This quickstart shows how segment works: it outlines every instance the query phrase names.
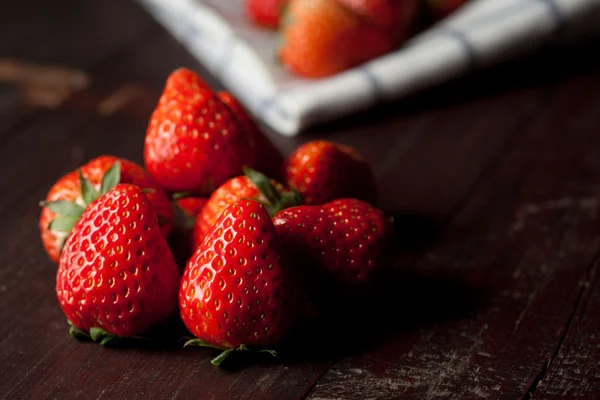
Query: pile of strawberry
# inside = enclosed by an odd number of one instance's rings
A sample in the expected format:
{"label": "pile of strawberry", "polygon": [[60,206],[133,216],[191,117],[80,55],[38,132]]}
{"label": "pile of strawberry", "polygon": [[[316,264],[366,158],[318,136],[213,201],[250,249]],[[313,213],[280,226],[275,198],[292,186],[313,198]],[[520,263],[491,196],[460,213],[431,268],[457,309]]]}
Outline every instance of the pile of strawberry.
{"label": "pile of strawberry", "polygon": [[[56,294],[75,337],[91,339],[104,345],[139,336],[176,313],[194,337],[185,344],[213,347],[223,351],[213,362],[217,366],[234,350],[268,350],[288,334],[307,305],[343,304],[346,299],[373,286],[389,264],[393,245],[392,221],[374,206],[377,188],[371,169],[354,149],[326,141],[313,141],[299,147],[285,160],[230,93],[213,91],[196,73],[184,68],[172,72],[149,122],[144,149],[145,168],[123,158],[102,155],[59,179],[51,188],[44,202],[39,225],[43,243],[50,258],[58,264]],[[166,239],[173,229],[174,201],[193,221],[188,241],[194,251],[181,274]]]}
{"label": "pile of strawberry", "polygon": [[267,28],[279,29],[281,38],[279,52],[280,61],[292,71],[302,76],[315,78],[329,76],[358,65],[388,52],[402,44],[419,26],[420,21],[427,24],[443,18],[464,4],[468,0],[246,0],[246,12],[255,23]]}

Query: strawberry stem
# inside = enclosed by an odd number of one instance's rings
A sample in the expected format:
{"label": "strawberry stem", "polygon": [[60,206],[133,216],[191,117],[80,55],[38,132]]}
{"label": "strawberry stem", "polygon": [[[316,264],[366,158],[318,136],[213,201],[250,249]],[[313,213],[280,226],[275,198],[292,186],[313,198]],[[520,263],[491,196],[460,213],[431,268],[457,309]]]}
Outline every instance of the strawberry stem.
{"label": "strawberry stem", "polygon": [[251,168],[244,166],[243,171],[247,178],[254,184],[267,200],[267,202],[259,202],[264,206],[271,217],[275,215],[280,211],[284,209],[302,204],[303,200],[299,192],[295,189],[290,191],[280,192],[269,178],[263,174]]}
{"label": "strawberry stem", "polygon": [[[252,351],[247,346],[243,344],[236,348],[226,348],[214,345],[206,341],[196,338],[185,341],[184,347],[193,346],[210,348],[222,351],[219,355],[211,360],[211,363],[213,366],[220,367],[221,365],[232,353],[242,351]],[[276,358],[276,352],[271,349],[262,349],[257,351],[259,353],[267,353]]]}
{"label": "strawberry stem", "polygon": [[178,200],[189,197],[192,197],[192,193],[190,192],[176,192],[171,195],[172,200]]}
{"label": "strawberry stem", "polygon": [[219,367],[228,357],[235,349],[228,349],[223,351],[222,351],[219,355],[211,360],[211,364],[214,366]]}

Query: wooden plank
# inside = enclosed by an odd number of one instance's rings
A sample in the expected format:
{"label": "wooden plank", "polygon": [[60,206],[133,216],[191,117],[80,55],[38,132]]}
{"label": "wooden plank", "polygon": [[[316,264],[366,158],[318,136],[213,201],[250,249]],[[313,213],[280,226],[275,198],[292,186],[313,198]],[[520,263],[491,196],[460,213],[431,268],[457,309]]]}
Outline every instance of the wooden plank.
{"label": "wooden plank", "polygon": [[[137,44],[143,37],[159,31],[159,27],[148,14],[142,13],[134,3],[115,0],[101,1],[68,1],[58,2],[33,1],[5,2],[0,3],[0,17],[2,37],[0,44],[0,137],[14,126],[29,118],[38,118],[45,115],[45,110],[57,108],[73,92],[86,87],[91,83],[88,79],[78,84],[68,83],[67,79],[75,73],[87,78],[90,70],[102,62],[113,63],[122,57],[121,52]],[[52,73],[56,79],[52,80]]]}
{"label": "wooden plank", "polygon": [[[378,342],[358,351],[358,355],[344,357],[321,379],[308,397],[312,399],[357,398],[518,398],[534,390],[541,373],[556,354],[579,297],[580,281],[586,277],[599,249],[600,233],[595,213],[600,195],[600,188],[595,184],[600,178],[600,166],[595,159],[600,149],[597,127],[600,122],[599,105],[600,75],[595,71],[569,80],[547,95],[551,102],[531,124],[518,131],[516,144],[482,181],[438,244],[427,251],[423,258],[406,273],[411,277],[407,284],[397,283],[378,305],[382,312],[373,312],[373,330],[384,330],[385,334],[378,334]],[[370,326],[368,320],[353,324]]]}
{"label": "wooden plank", "polygon": [[[133,50],[121,63],[101,71],[95,80],[104,90],[94,86],[74,98],[54,113],[11,136],[2,148],[1,162],[11,166],[14,174],[0,186],[4,194],[0,201],[0,211],[12,229],[0,232],[0,242],[5,250],[0,252],[1,265],[9,267],[0,270],[0,279],[6,287],[0,300],[0,334],[6,345],[0,349],[0,358],[7,367],[0,382],[0,390],[12,397],[36,397],[48,393],[50,397],[101,396],[111,397],[139,394],[152,398],[174,393],[181,397],[248,398],[302,398],[329,364],[329,355],[307,359],[296,353],[288,355],[285,362],[278,364],[263,364],[227,374],[212,368],[208,362],[211,352],[199,350],[134,349],[123,351],[100,349],[96,346],[74,342],[66,334],[64,320],[54,298],[53,288],[54,266],[46,259],[39,242],[36,224],[38,213],[36,203],[56,177],[92,157],[102,153],[112,153],[140,161],[145,122],[164,79],[179,56],[165,57],[166,63],[149,63],[155,53],[167,54],[177,47],[170,38],[158,37]],[[398,182],[394,172],[397,168],[420,169],[420,159],[431,151],[439,156],[437,167],[429,167],[428,176],[443,172],[451,165],[464,172],[454,177],[455,185],[435,180],[444,192],[435,205],[441,214],[451,214],[453,208],[494,155],[509,141],[515,127],[536,110],[530,104],[538,104],[539,95],[536,90],[523,90],[516,93],[479,102],[470,102],[457,109],[433,110],[425,115],[406,116],[399,121],[389,120],[371,132],[366,121],[363,129],[346,136],[342,130],[330,138],[352,144],[363,143],[366,156],[374,161],[382,182]],[[108,116],[98,114],[98,104],[124,84],[138,84],[150,97],[131,109],[131,104]],[[448,144],[441,126],[451,126],[457,150],[454,154],[444,151]],[[381,144],[379,135],[394,135],[399,128],[407,133],[397,138],[393,149]],[[404,199],[402,192],[393,192],[394,197],[384,196],[389,205]],[[415,207],[428,196],[428,190],[422,190],[412,200]],[[476,118],[468,122],[468,115],[492,113],[495,119]],[[483,128],[492,133],[494,138],[486,140],[477,131]],[[363,140],[369,133],[374,135],[373,142]],[[504,111],[509,104],[514,106],[510,112]],[[16,311],[13,306],[25,299]]]}
{"label": "wooden plank", "polygon": [[581,290],[577,308],[573,314],[571,323],[558,353],[540,379],[536,388],[534,398],[545,399],[592,399],[600,397],[600,343],[599,339],[600,325],[600,281],[598,277],[598,261],[589,270],[588,274],[580,283]]}
{"label": "wooden plank", "polygon": [[[319,128],[306,137],[289,140],[278,137],[277,144],[288,153],[298,143],[327,134],[331,139],[359,147],[374,165],[383,188],[382,206],[407,214],[411,231],[404,234],[402,265],[410,265],[432,242],[412,230],[424,230],[424,221],[438,227],[453,216],[483,172],[495,167],[497,181],[489,181],[447,236],[426,238],[441,241],[418,266],[425,271],[447,273],[457,282],[454,286],[432,276],[405,278],[401,299],[406,303],[419,305],[403,316],[413,324],[401,334],[388,332],[359,338],[364,345],[342,340],[330,348],[321,336],[291,348],[280,363],[265,362],[227,373],[209,366],[210,351],[164,347],[117,350],[72,341],[65,332],[64,318],[55,300],[53,285],[55,268],[45,257],[36,227],[39,210],[36,204],[57,177],[98,154],[110,153],[141,161],[141,146],[148,116],[168,72],[179,65],[198,66],[169,36],[153,35],[132,48],[126,47],[93,71],[94,84],[53,111],[13,127],[0,145],[0,168],[12,171],[0,183],[0,212],[5,228],[0,231],[0,390],[6,398],[166,398],[304,398],[333,359],[364,351],[366,356],[348,357],[323,379],[311,396],[332,396],[332,376],[341,371],[346,378],[335,385],[353,388],[349,398],[373,394],[374,375],[385,371],[390,379],[379,395],[405,393],[389,371],[399,371],[396,355],[413,349],[416,355],[407,357],[414,388],[438,371],[424,362],[465,373],[460,345],[478,342],[479,319],[490,319],[489,326],[501,325],[526,309],[552,316],[552,304],[558,304],[558,321],[573,302],[569,292],[543,309],[533,297],[531,306],[523,307],[524,297],[517,290],[527,290],[536,280],[545,279],[537,290],[545,294],[548,287],[575,279],[551,263],[551,278],[544,278],[543,268],[521,267],[527,283],[511,292],[493,291],[488,295],[506,309],[502,318],[485,305],[478,311],[473,303],[483,302],[478,292],[466,293],[471,286],[498,279],[497,289],[507,282],[506,271],[491,271],[494,257],[503,258],[506,241],[492,240],[510,217],[512,208],[501,201],[543,201],[545,196],[563,192],[544,180],[537,186],[545,166],[553,166],[558,178],[573,176],[567,165],[580,163],[579,156],[598,150],[587,129],[598,120],[585,108],[570,110],[559,101],[570,102],[576,89],[589,96],[590,81],[556,94],[553,107],[561,112],[554,121],[547,113],[540,124],[554,133],[568,111],[583,127],[584,132],[574,132],[574,142],[556,140],[540,148],[548,153],[541,162],[523,146],[541,144],[542,128],[529,128],[527,139],[520,139],[521,127],[545,106],[544,88],[522,82],[526,89],[505,89],[516,69],[493,72],[484,82],[499,80],[492,94],[481,93],[481,76],[428,94],[420,99],[395,103],[341,123]],[[532,232],[535,223],[555,229],[553,238],[562,248],[573,242],[558,236],[561,229],[595,240],[596,230],[588,213],[589,203],[585,202],[543,213],[529,213],[520,231],[532,243],[544,241],[546,232]],[[518,167],[529,172],[522,180],[532,185],[527,195],[506,194],[507,184],[517,182]],[[111,14],[131,6],[129,18],[119,18],[121,25],[148,18],[133,6],[107,1]],[[494,364],[500,379],[517,367],[515,350],[506,345],[507,361]],[[517,164],[503,163],[508,172],[498,173],[499,157],[519,143]],[[540,254],[521,258],[527,250],[524,244],[517,254],[495,263],[539,261]],[[512,378],[531,377],[528,370],[537,371],[539,356],[520,358],[527,373]],[[593,241],[567,253],[583,265]],[[40,52],[61,63],[70,57],[60,55],[60,44]],[[468,275],[468,283],[456,278],[471,264],[490,266]],[[451,335],[456,317],[464,323],[466,337]],[[554,167],[555,146],[564,145],[563,164]],[[95,66],[96,49],[89,48],[82,57]],[[485,332],[480,336],[493,355],[495,342]],[[90,42],[73,39],[68,48],[77,49]],[[527,323],[527,311],[518,326],[534,327],[538,320]],[[489,228],[486,218],[488,208],[495,217]],[[489,254],[475,253],[479,246],[489,250]],[[439,297],[423,298],[423,293],[437,293]],[[585,94],[574,105],[586,104]],[[421,357],[421,365],[415,368],[414,359]],[[86,23],[77,28],[88,33]],[[92,10],[102,13],[103,4]],[[582,176],[595,177],[584,170]],[[374,365],[365,367],[365,359]],[[440,384],[436,390],[448,390]]]}

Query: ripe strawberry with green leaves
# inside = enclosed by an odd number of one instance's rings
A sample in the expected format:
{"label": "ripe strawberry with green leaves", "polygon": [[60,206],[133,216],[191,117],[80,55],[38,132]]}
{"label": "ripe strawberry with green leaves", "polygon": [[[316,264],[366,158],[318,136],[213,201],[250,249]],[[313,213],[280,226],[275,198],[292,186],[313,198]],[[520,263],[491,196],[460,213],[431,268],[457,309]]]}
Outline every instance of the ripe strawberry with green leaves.
{"label": "ripe strawberry with green leaves", "polygon": [[264,27],[274,29],[279,26],[280,15],[284,6],[288,0],[246,0],[245,3],[247,13],[251,20]]}
{"label": "ripe strawberry with green leaves", "polygon": [[302,206],[289,208],[278,213],[273,220],[281,246],[303,271],[307,285],[314,295],[334,296],[341,291],[363,289],[374,284],[378,277],[392,262],[394,234],[393,222],[380,210],[366,203],[356,199],[339,199],[321,206]]}
{"label": "ripe strawberry with green leaves", "polygon": [[190,192],[200,196],[206,196],[228,179],[241,173],[243,165],[253,165],[255,158],[255,148],[253,140],[228,106],[223,103],[215,93],[203,84],[201,78],[193,79],[194,75],[190,70],[180,69],[173,72],[169,77],[159,102],[150,119],[145,141],[144,160],[148,171],[165,190],[173,192]]}
{"label": "ripe strawberry with green leaves", "polygon": [[194,248],[199,247],[204,240],[205,235],[214,224],[225,209],[232,204],[243,199],[250,199],[258,201],[266,208],[269,215],[273,216],[278,212],[286,208],[302,204],[302,200],[297,191],[289,191],[281,184],[268,178],[259,172],[245,166],[244,171],[245,175],[236,177],[229,180],[219,187],[210,197],[202,210],[197,216],[194,231]]}
{"label": "ripe strawberry with green leaves", "polygon": [[282,63],[294,72],[305,77],[314,78],[319,78],[335,74],[365,62],[389,51],[394,47],[394,40],[390,39],[384,32],[366,21],[347,7],[334,0],[291,0],[286,7],[281,24],[281,44],[279,50],[279,57]]}
{"label": "ripe strawberry with green leaves", "polygon": [[131,183],[144,189],[150,202],[158,215],[163,235],[168,238],[172,228],[173,210],[168,197],[150,175],[139,165],[126,159],[103,155],[90,161],[75,171],[69,173],[61,178],[54,184],[41,204],[42,208],[39,224],[43,245],[52,261],[58,262],[62,247],[73,227],[84,211],[87,205],[101,195],[105,194],[118,183]]}
{"label": "ripe strawberry with green leaves", "polygon": [[306,204],[311,205],[322,204],[339,198],[348,197],[357,198],[375,204],[377,197],[377,184],[370,166],[354,148],[324,140],[318,140],[309,142],[297,148],[288,158],[284,164],[287,184],[300,192]]}
{"label": "ripe strawberry with green leaves", "polygon": [[251,137],[255,145],[256,154],[254,168],[272,178],[276,179],[280,179],[283,161],[284,159],[281,153],[266,136],[260,129],[254,120],[252,120],[248,113],[239,101],[231,93],[225,92],[218,92],[217,95],[225,104],[227,104]]}
{"label": "ripe strawberry with green leaves", "polygon": [[177,309],[177,294],[179,283],[179,272],[165,239],[161,233],[155,211],[146,194],[137,185],[119,184],[93,201],[94,189],[89,185],[82,187],[83,195],[90,202],[76,222],[61,254],[56,281],[56,292],[60,305],[71,325],[71,335],[78,337],[89,337],[103,344],[111,344],[120,337],[135,337],[170,316]]}
{"label": "ripe strawberry with green leaves", "polygon": [[253,200],[241,200],[227,207],[206,235],[205,239],[188,263],[182,277],[179,295],[179,302],[181,318],[191,333],[199,339],[189,340],[186,345],[214,347],[224,351],[212,361],[214,365],[219,365],[232,351],[272,346],[283,338],[294,323],[298,309],[298,294],[293,272],[288,269],[280,255],[280,248],[273,223],[265,207]]}

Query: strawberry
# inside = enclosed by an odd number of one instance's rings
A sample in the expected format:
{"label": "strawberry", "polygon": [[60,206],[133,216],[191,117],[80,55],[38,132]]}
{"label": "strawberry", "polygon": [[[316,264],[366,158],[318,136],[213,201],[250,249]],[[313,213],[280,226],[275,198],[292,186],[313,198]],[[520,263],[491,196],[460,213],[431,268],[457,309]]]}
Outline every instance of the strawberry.
{"label": "strawberry", "polygon": [[269,215],[273,216],[278,212],[288,207],[299,205],[303,202],[297,191],[286,191],[284,187],[278,182],[269,180],[268,178],[259,172],[246,167],[244,169],[245,175],[233,178],[226,182],[215,191],[210,197],[202,211],[196,219],[194,234],[195,249],[203,242],[205,236],[209,229],[217,220],[223,211],[230,205],[242,199],[252,199],[261,202],[267,209]]}
{"label": "strawberry", "polygon": [[157,106],[150,119],[145,141],[144,158],[147,169],[165,190],[179,192],[191,192],[201,196],[207,195],[226,180],[242,172],[242,165],[254,165],[254,142],[232,112],[202,80],[189,70],[180,69],[173,72],[169,77]]}
{"label": "strawberry", "polygon": [[213,365],[218,365],[235,349],[271,346],[283,338],[294,322],[298,307],[298,298],[294,281],[280,258],[279,245],[273,224],[267,211],[260,203],[250,200],[242,200],[227,207],[209,231],[201,245],[189,261],[183,274],[179,294],[180,313],[185,326],[199,339],[190,341],[185,345],[193,345],[215,347],[225,351],[213,361]]}
{"label": "strawberry", "polygon": [[290,0],[282,20],[281,34],[282,44],[279,50],[279,57],[282,63],[296,73],[309,78],[319,78],[337,73],[360,64],[385,53],[393,48],[394,42],[381,31],[335,0]]}
{"label": "strawberry", "polygon": [[217,95],[225,104],[227,104],[254,141],[256,152],[256,156],[255,163],[253,167],[266,175],[276,179],[280,178],[283,161],[283,157],[279,150],[276,148],[260,129],[258,125],[251,119],[247,112],[238,100],[231,94],[227,92],[218,92]]}
{"label": "strawberry", "polygon": [[170,241],[171,248],[179,264],[184,266],[196,247],[195,238],[195,232],[196,218],[202,211],[208,200],[207,198],[195,197],[180,197],[185,194],[176,193],[173,197],[176,204],[183,214],[181,219],[175,221],[180,222],[176,226],[182,228],[176,230],[172,241]]}
{"label": "strawberry", "polygon": [[301,206],[289,208],[279,213],[272,219],[281,245],[288,253],[288,257],[294,260],[303,270],[307,284],[313,294],[335,297],[347,290],[358,290],[373,286],[381,274],[392,260],[394,232],[391,219],[386,217],[382,211],[364,202],[354,199],[339,199],[320,206]]}
{"label": "strawberry", "polygon": [[[39,223],[42,241],[51,261],[58,262],[61,249],[73,226],[84,211],[86,205],[95,199],[100,194],[104,194],[119,182],[134,184],[144,189],[150,202],[159,216],[164,237],[168,237],[171,231],[173,214],[172,207],[167,196],[148,173],[140,166],[133,162],[125,159],[104,155],[90,161],[79,169],[64,176],[53,185],[44,201]],[[89,188],[86,192],[89,197],[83,196],[84,188]]]}
{"label": "strawberry", "polygon": [[468,0],[425,0],[427,11],[431,17],[435,20],[439,20],[449,15],[468,2]]}
{"label": "strawberry", "polygon": [[199,90],[212,90],[209,84],[202,79],[197,73],[187,68],[178,68],[171,73],[166,80],[164,90],[163,88],[163,93],[172,93],[186,97],[192,96]]}
{"label": "strawberry", "polygon": [[297,148],[288,158],[285,163],[285,172],[288,185],[298,189],[306,204],[312,205],[321,204],[343,197],[352,197],[375,203],[377,196],[377,185],[369,164],[351,147],[323,140],[309,142]]}
{"label": "strawberry", "polygon": [[[179,272],[165,239],[160,231],[154,209],[146,195],[139,187],[128,184],[119,184],[105,194],[90,203],[77,221],[61,255],[57,274],[56,291],[60,305],[71,324],[71,335],[89,335],[94,340],[104,344],[112,343],[117,337],[135,337],[169,316],[176,310]],[[83,189],[85,197],[91,188]]]}
{"label": "strawberry", "polygon": [[336,0],[341,4],[347,7],[368,22],[374,27],[382,31],[386,37],[390,38],[396,45],[405,40],[406,40],[415,21],[419,10],[419,0]]}
{"label": "strawberry", "polygon": [[246,0],[245,3],[247,13],[254,22],[264,27],[273,29],[279,27],[279,18],[281,11],[287,0]]}
{"label": "strawberry", "polygon": [[187,218],[194,219],[199,215],[206,204],[208,200],[207,198],[195,197],[188,196],[190,197],[183,197],[175,199],[176,204],[184,213]]}

